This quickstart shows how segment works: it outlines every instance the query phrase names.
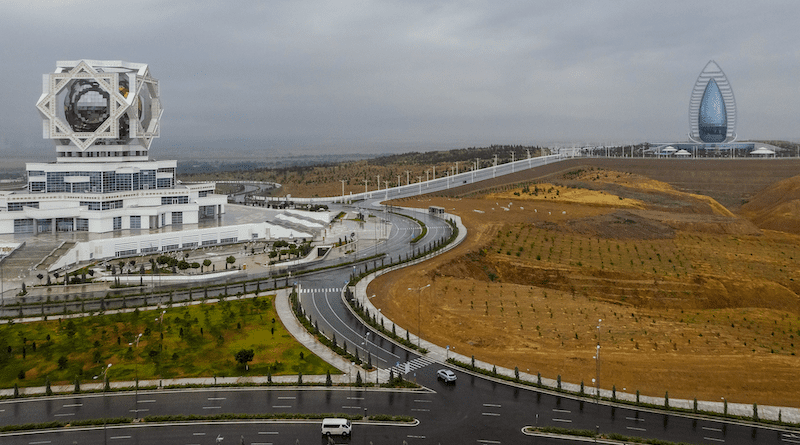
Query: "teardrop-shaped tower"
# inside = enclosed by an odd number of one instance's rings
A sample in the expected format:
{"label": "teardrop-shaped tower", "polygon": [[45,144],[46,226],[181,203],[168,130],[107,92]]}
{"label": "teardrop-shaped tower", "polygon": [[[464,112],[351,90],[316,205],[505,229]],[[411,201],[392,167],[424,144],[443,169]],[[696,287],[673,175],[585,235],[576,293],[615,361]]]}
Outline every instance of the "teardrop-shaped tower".
{"label": "teardrop-shaped tower", "polygon": [[691,97],[689,113],[690,129],[689,136],[694,142],[709,143],[730,142],[735,140],[736,112],[735,99],[729,82],[719,66],[713,60],[708,63],[700,74],[694,86]]}

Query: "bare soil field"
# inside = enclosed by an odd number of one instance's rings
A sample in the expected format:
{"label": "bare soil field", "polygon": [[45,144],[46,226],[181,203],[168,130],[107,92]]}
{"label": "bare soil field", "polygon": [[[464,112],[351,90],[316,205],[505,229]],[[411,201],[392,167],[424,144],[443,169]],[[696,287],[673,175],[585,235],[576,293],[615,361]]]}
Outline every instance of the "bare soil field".
{"label": "bare soil field", "polygon": [[[375,304],[400,325],[416,330],[419,307],[422,336],[465,355],[552,378],[589,385],[596,372],[594,353],[598,341],[601,346],[599,374],[602,387],[662,397],[666,390],[673,397],[790,406],[800,405],[798,343],[800,339],[800,285],[797,280],[800,237],[795,234],[800,214],[793,207],[797,180],[790,180],[773,189],[768,186],[797,172],[798,161],[681,161],[583,160],[556,164],[491,183],[450,192],[450,196],[428,196],[394,202],[406,206],[440,205],[462,218],[470,234],[461,246],[431,261],[378,278],[369,287]],[[420,298],[406,289],[431,283]]]}

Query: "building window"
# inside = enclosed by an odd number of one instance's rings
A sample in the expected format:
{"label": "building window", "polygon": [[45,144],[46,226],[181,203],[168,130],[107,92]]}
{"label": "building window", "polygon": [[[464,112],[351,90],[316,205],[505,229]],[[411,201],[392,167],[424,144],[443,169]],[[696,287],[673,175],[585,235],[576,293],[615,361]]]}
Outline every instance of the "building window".
{"label": "building window", "polygon": [[203,191],[199,191],[198,196],[201,198],[205,197],[211,192],[207,190],[201,190]]}
{"label": "building window", "polygon": [[171,244],[169,245],[165,245],[162,250],[166,252],[167,251],[174,251],[179,249],[181,247],[177,244]]}
{"label": "building window", "polygon": [[156,252],[160,249],[156,246],[154,247],[152,246],[150,247],[142,248],[141,251],[143,254],[148,253]]}
{"label": "building window", "polygon": [[173,225],[177,224],[181,224],[183,223],[182,212],[172,212],[172,223]]}
{"label": "building window", "polygon": [[122,227],[122,218],[120,217],[114,217],[113,220],[113,230],[120,230]]}
{"label": "building window", "polygon": [[217,240],[203,240],[201,244],[202,246],[206,246],[213,245],[217,244]]}
{"label": "building window", "polygon": [[230,238],[224,238],[220,240],[220,243],[235,243],[239,240],[238,239],[237,237],[234,237]]}
{"label": "building window", "polygon": [[130,250],[117,251],[115,254],[116,257],[124,257],[133,256],[137,253],[136,249],[128,249]]}
{"label": "building window", "polygon": [[34,230],[34,224],[32,219],[15,219],[14,222],[14,233],[32,233]]}
{"label": "building window", "polygon": [[22,211],[24,207],[39,208],[39,202],[8,202],[8,211]]}
{"label": "building window", "polygon": [[182,204],[187,204],[189,201],[188,196],[165,196],[161,198],[161,205]]}
{"label": "building window", "polygon": [[141,229],[141,216],[130,216],[130,228],[133,229]]}
{"label": "building window", "polygon": [[89,230],[89,226],[88,219],[86,218],[77,218],[75,224],[75,231],[87,231]]}
{"label": "building window", "polygon": [[187,243],[183,243],[182,245],[182,248],[186,249],[190,248],[194,248],[198,246],[198,243],[196,242],[191,242]]}

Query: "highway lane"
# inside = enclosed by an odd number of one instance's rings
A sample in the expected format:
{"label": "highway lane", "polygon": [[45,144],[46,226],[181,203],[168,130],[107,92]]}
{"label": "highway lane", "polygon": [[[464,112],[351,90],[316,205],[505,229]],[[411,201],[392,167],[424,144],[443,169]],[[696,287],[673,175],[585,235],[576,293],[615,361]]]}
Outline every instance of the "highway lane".
{"label": "highway lane", "polygon": [[[712,419],[697,418],[617,407],[569,398],[493,382],[457,371],[458,379],[454,385],[435,380],[436,365],[416,370],[417,381],[428,386],[436,392],[410,392],[364,389],[234,388],[156,391],[141,391],[136,401],[134,394],[85,395],[3,402],[0,409],[16,413],[0,417],[2,424],[18,423],[23,419],[31,421],[95,418],[102,416],[127,416],[134,407],[147,410],[138,414],[148,415],[284,412],[345,413],[357,415],[382,413],[411,415],[421,421],[418,427],[356,427],[354,438],[381,441],[376,443],[453,443],[542,443],[539,439],[523,435],[520,430],[525,426],[544,425],[612,432],[627,435],[693,443],[757,444],[762,443],[796,443],[792,432],[730,423]],[[305,425],[297,437],[308,441],[316,438],[305,430],[318,433],[318,425]],[[82,443],[99,443],[100,438],[96,431],[82,435]],[[295,431],[294,426],[283,423],[271,426]],[[246,443],[257,442],[258,435],[250,432]],[[25,443],[50,439],[39,435]],[[10,436],[0,435],[3,443],[12,443]],[[135,429],[114,427],[108,430],[139,431]],[[180,426],[168,428],[177,431]]]}
{"label": "highway lane", "polygon": [[155,444],[162,445],[232,445],[245,444],[249,445],[344,444],[372,444],[376,445],[393,444],[400,445],[404,443],[411,445],[420,443],[435,444],[474,444],[479,445],[506,444],[529,444],[548,445],[585,444],[585,441],[524,436],[520,433],[517,441],[507,442],[471,437],[458,433],[442,437],[434,431],[424,430],[421,425],[417,427],[353,422],[353,435],[347,438],[333,437],[330,443],[320,432],[321,420],[303,421],[280,421],[199,422],[188,424],[153,425],[149,424],[85,428],[55,432],[43,431],[3,436],[3,445],[43,445],[74,444],[91,445],[100,444],[123,445]]}

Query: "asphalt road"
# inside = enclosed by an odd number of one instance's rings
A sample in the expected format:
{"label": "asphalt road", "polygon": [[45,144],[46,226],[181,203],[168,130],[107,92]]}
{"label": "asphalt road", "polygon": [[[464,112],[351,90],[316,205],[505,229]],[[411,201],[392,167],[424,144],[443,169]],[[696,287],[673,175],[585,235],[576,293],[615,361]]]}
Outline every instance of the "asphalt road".
{"label": "asphalt road", "polygon": [[[341,297],[341,290],[353,271],[351,265],[295,278],[304,308],[323,331],[374,357],[372,362],[384,370],[388,367],[404,370],[407,362],[411,371],[405,378],[413,379],[431,390],[419,392],[353,389],[291,388],[231,388],[67,396],[0,401],[0,425],[119,416],[281,412],[338,412],[356,414],[405,414],[420,419],[418,426],[397,426],[354,423],[353,438],[336,438],[336,443],[477,443],[481,444],[554,443],[572,442],[524,435],[520,430],[527,425],[550,426],[594,430],[680,442],[711,444],[800,443],[800,434],[785,429],[751,425],[595,403],[501,383],[455,370],[458,377],[456,384],[446,384],[436,379],[436,370],[446,366],[390,342],[366,327],[348,311]],[[122,445],[144,443],[173,444],[211,444],[224,437],[223,443],[326,443],[319,433],[319,422],[259,422],[214,423],[120,426],[0,435],[2,444],[110,443]],[[376,247],[376,252],[386,251],[389,256],[404,255],[415,248],[408,242],[419,232],[412,220],[392,215],[392,230],[388,241]],[[424,214],[415,214],[416,218],[425,220],[429,230],[422,244],[447,236],[450,227]],[[236,293],[235,284],[227,292]]]}

